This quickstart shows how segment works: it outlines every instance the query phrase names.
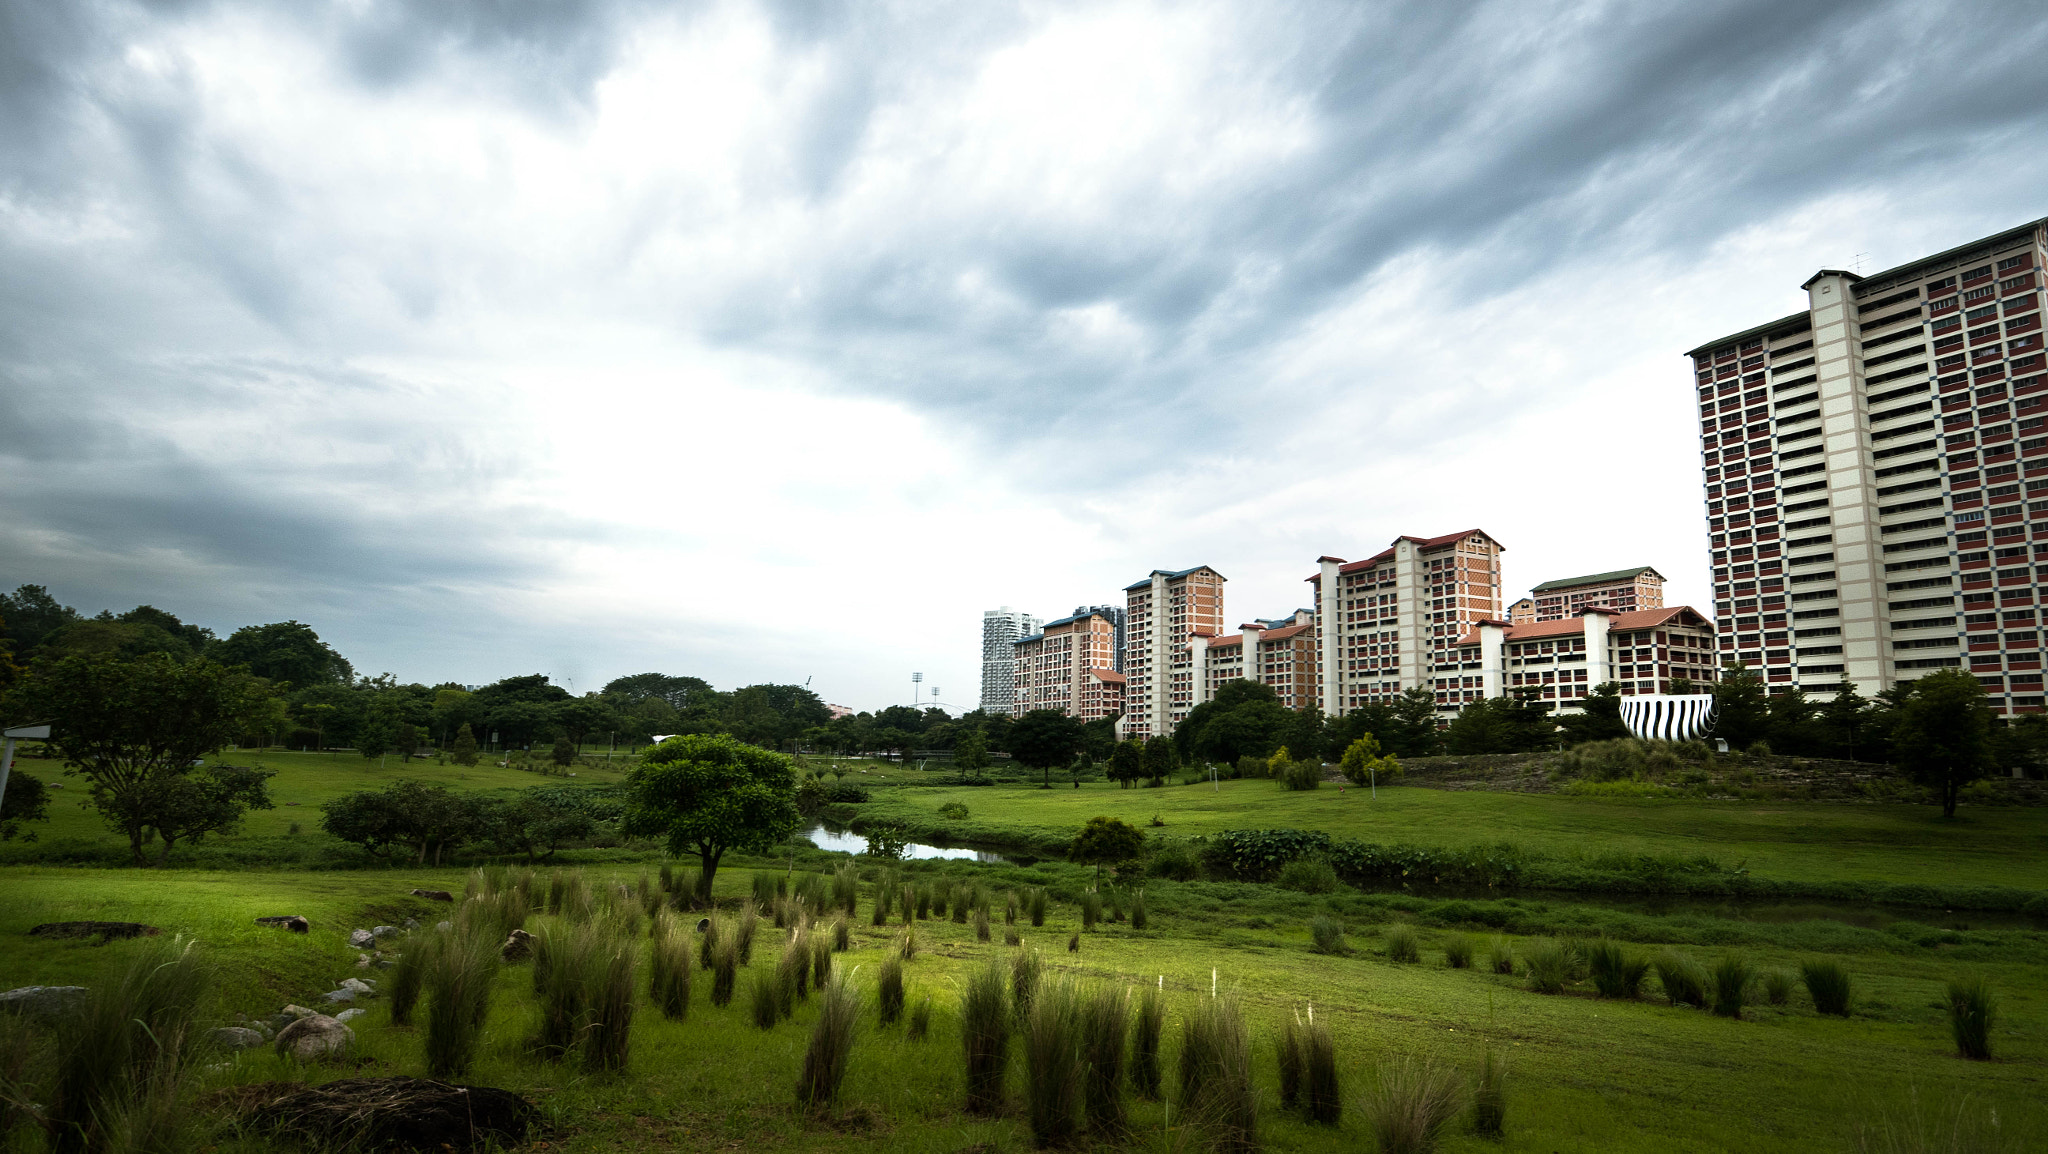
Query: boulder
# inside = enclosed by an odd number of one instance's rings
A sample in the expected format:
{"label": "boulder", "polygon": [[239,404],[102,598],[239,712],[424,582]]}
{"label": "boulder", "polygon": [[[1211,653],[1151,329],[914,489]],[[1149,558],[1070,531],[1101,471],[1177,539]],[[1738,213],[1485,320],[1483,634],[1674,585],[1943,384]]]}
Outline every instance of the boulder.
{"label": "boulder", "polygon": [[320,1000],[332,1004],[340,1004],[354,1001],[358,995],[356,990],[345,988],[339,988],[321,995]]}
{"label": "boulder", "polygon": [[387,925],[374,926],[371,932],[375,939],[382,939],[395,936],[401,932],[399,928]]}
{"label": "boulder", "polygon": [[317,1013],[297,1020],[279,1031],[275,1045],[279,1056],[302,1062],[344,1060],[353,1048],[354,1034],[350,1027],[334,1018]]}
{"label": "boulder", "polygon": [[371,948],[375,941],[375,935],[369,930],[360,928],[351,931],[348,940],[349,947],[361,950]]}
{"label": "boulder", "polygon": [[453,895],[449,891],[414,889],[411,894],[428,900],[446,902],[454,902]]}
{"label": "boulder", "polygon": [[208,1041],[223,1049],[237,1051],[261,1046],[266,1040],[261,1032],[253,1028],[238,1026],[218,1028],[210,1031],[207,1036]]}
{"label": "boulder", "polygon": [[523,929],[515,928],[511,930],[501,948],[501,958],[504,962],[513,963],[523,961],[530,957],[533,949],[534,936]]}
{"label": "boulder", "polygon": [[357,1007],[352,1007],[333,1015],[336,1021],[345,1023],[366,1013],[364,1009]]}
{"label": "boulder", "polygon": [[52,1023],[83,1007],[88,998],[88,989],[77,986],[28,986],[0,993],[0,1009],[43,1023]]}
{"label": "boulder", "polygon": [[255,919],[255,924],[282,928],[301,934],[310,933],[310,921],[304,917],[299,915],[262,916]]}
{"label": "boulder", "polygon": [[366,979],[348,978],[338,984],[340,988],[352,990],[361,997],[376,997],[375,981]]}

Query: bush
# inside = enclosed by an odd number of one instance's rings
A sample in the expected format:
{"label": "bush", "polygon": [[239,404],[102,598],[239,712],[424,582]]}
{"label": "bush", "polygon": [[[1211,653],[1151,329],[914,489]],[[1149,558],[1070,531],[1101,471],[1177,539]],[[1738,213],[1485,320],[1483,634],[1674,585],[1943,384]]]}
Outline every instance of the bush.
{"label": "bush", "polygon": [[902,1015],[905,1001],[902,964],[897,957],[886,957],[881,964],[878,981],[878,1013],[880,1024],[887,1026],[896,1022]]}
{"label": "bush", "polygon": [[1069,981],[1056,980],[1037,993],[1024,1026],[1024,1051],[1026,1063],[1028,1117],[1036,1145],[1044,1149],[1070,1145],[1078,1133],[1077,1116],[1083,1093],[1084,1058],[1080,998]]}
{"label": "bush", "polygon": [[1326,861],[1314,858],[1304,858],[1287,863],[1279,872],[1276,883],[1283,888],[1305,893],[1316,894],[1329,893],[1338,887],[1338,879],[1332,866]]}
{"label": "bush", "polygon": [[969,815],[968,807],[958,801],[952,801],[940,806],[937,811],[939,817],[954,821],[966,820]]}
{"label": "bush", "polygon": [[[966,1081],[966,1108],[972,1114],[997,1115],[1002,1108],[1011,1019],[1005,1002],[1003,975],[994,959],[969,977],[963,996],[961,1015]],[[914,1017],[912,1024],[913,1036],[922,1036]]]}
{"label": "bush", "polygon": [[1180,1064],[1180,1098],[1189,1116],[1211,1130],[1215,1148],[1233,1153],[1257,1150],[1256,1121],[1257,1100],[1251,1073],[1251,1046],[1243,1015],[1234,999],[1213,997],[1199,1002],[1183,1024]]}
{"label": "bush", "polygon": [[1525,952],[1525,970],[1530,989],[1542,994],[1560,994],[1572,981],[1572,960],[1564,945],[1555,939],[1547,939],[1530,946]]}
{"label": "bush", "polygon": [[1456,969],[1465,969],[1471,966],[1473,958],[1473,947],[1469,938],[1463,934],[1453,934],[1445,940],[1444,947],[1446,967]]}
{"label": "bush", "polygon": [[1238,779],[1253,779],[1267,776],[1267,767],[1265,761],[1256,757],[1247,755],[1239,758],[1233,767],[1232,776]]}
{"label": "bush", "polygon": [[1201,869],[1199,860],[1188,842],[1183,839],[1161,839],[1156,841],[1146,868],[1147,872],[1153,876],[1182,881],[1194,880],[1200,876]]}
{"label": "bush", "polygon": [[1323,770],[1320,761],[1316,759],[1305,759],[1289,761],[1282,772],[1281,778],[1284,788],[1289,791],[1304,791],[1317,789],[1322,784]]}
{"label": "bush", "polygon": [[1491,939],[1489,947],[1489,967],[1494,974],[1509,975],[1514,974],[1514,964],[1513,945],[1506,937],[1496,935]]}
{"label": "bush", "polygon": [[1345,955],[1350,951],[1344,941],[1342,925],[1336,919],[1319,914],[1311,920],[1310,926],[1312,941],[1312,951],[1320,954],[1333,955]]}
{"label": "bush", "polygon": [[1717,963],[1713,972],[1714,999],[1713,1013],[1718,1016],[1740,1019],[1749,986],[1755,977],[1755,970],[1745,957],[1736,953],[1725,954]]}
{"label": "bush", "polygon": [[1989,985],[1978,975],[1949,981],[1946,992],[1952,1033],[1961,1056],[1975,1060],[1989,1060],[1993,1054],[1989,1037],[1997,1015],[1996,999]]}
{"label": "bush", "polygon": [[1601,940],[1591,943],[1586,952],[1591,979],[1599,996],[1606,998],[1632,999],[1637,997],[1650,968],[1648,961],[1632,954],[1618,943]]}
{"label": "bush", "polygon": [[1396,924],[1385,932],[1384,939],[1387,955],[1390,961],[1401,963],[1414,963],[1420,960],[1418,941],[1412,928],[1406,925]]}
{"label": "bush", "polygon": [[1164,998],[1158,990],[1148,986],[1140,989],[1133,1019],[1131,1058],[1131,1080],[1134,1091],[1148,1100],[1158,1100],[1162,1084],[1160,1057],[1164,1018]]}
{"label": "bush", "polygon": [[1483,1055],[1473,1088],[1473,1131],[1483,1137],[1498,1139],[1503,1136],[1506,1107],[1504,1088],[1506,1061],[1505,1052],[1488,1049]]}
{"label": "bush", "polygon": [[1626,737],[1608,740],[1581,743],[1557,757],[1552,763],[1553,776],[1595,782],[1639,782],[1660,779],[1685,769],[1685,760],[1672,742],[1648,741]]}
{"label": "bush", "polygon": [[828,1104],[836,1098],[845,1075],[857,1025],[860,999],[842,975],[832,979],[824,989],[820,1010],[804,1059],[797,1090],[798,1101],[814,1108]]}
{"label": "bush", "polygon": [[1852,980],[1846,968],[1833,959],[1818,959],[1802,962],[1801,976],[1817,1012],[1824,1015],[1849,1016],[1852,998]]}
{"label": "bush", "polygon": [[1685,1005],[1701,1008],[1708,1006],[1709,976],[1703,967],[1689,956],[1673,951],[1664,951],[1654,965],[1668,1003],[1674,1006]]}
{"label": "bush", "polygon": [[1365,1103],[1369,1127],[1376,1137],[1381,1154],[1421,1154],[1434,1149],[1443,1130],[1459,1111],[1459,1091],[1456,1079],[1448,1071],[1428,1062],[1412,1058],[1383,1064]]}

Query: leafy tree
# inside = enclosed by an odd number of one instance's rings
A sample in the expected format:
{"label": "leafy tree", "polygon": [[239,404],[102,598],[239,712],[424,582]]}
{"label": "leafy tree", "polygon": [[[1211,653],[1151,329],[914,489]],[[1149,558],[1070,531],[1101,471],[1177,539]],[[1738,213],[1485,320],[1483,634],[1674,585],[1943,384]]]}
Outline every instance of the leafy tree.
{"label": "leafy tree", "polygon": [[101,655],[125,658],[132,658],[152,653],[161,653],[178,660],[187,660],[196,652],[185,640],[153,624],[127,622],[115,619],[111,614],[102,614],[97,617],[75,621],[62,626],[45,636],[39,651],[45,655]]}
{"label": "leafy tree", "polygon": [[465,723],[460,726],[450,751],[451,759],[455,764],[465,766],[474,766],[478,759],[478,747],[470,725]]}
{"label": "leafy tree", "polygon": [[1294,760],[1289,748],[1283,745],[1267,758],[1265,765],[1265,776],[1272,779],[1280,779]]}
{"label": "leafy tree", "polygon": [[1144,777],[1143,752],[1144,743],[1136,738],[1128,738],[1115,745],[1109,760],[1108,776],[1119,783],[1121,788],[1130,788]]}
{"label": "leafy tree", "polygon": [[254,675],[298,689],[319,685],[349,685],[355,676],[352,665],[323,641],[310,626],[291,620],[279,623],[242,627],[217,644],[208,655],[225,664],[246,666]]}
{"label": "leafy tree", "polygon": [[1895,721],[1892,736],[1895,759],[1910,775],[1939,794],[1945,817],[1953,817],[1961,787],[1983,776],[1991,765],[1990,716],[1981,685],[1967,672],[1944,669],[1914,681]]}
{"label": "leafy tree", "polygon": [[195,804],[178,781],[191,776],[196,762],[228,744],[245,727],[247,718],[269,690],[243,671],[203,658],[181,663],[157,653],[128,663],[105,657],[72,656],[39,661],[14,695],[14,705],[23,715],[50,719],[54,729],[49,744],[67,764],[66,773],[83,776],[89,783],[88,801],[115,830],[128,836],[135,865],[145,864],[142,846],[161,821],[173,823],[189,836],[184,816]]}
{"label": "leafy tree", "polygon": [[1526,692],[1512,696],[1487,699],[1466,704],[1444,733],[1445,745],[1451,753],[1462,755],[1529,752],[1550,748],[1556,743],[1555,724],[1549,717],[1551,706]]}
{"label": "leafy tree", "polygon": [[1098,879],[1103,865],[1115,866],[1135,859],[1143,853],[1144,836],[1140,831],[1122,820],[1106,816],[1097,816],[1088,821],[1069,847],[1068,858],[1076,863],[1093,865]]}
{"label": "leafy tree", "polygon": [[1384,753],[1377,739],[1368,732],[1355,740],[1345,749],[1339,764],[1341,772],[1355,785],[1374,784],[1379,776],[1385,776],[1392,780],[1398,780],[1403,772],[1400,762],[1390,754]]}
{"label": "leafy tree", "polygon": [[715,694],[713,686],[698,677],[674,676],[657,673],[643,673],[614,679],[603,687],[602,696],[634,707],[650,699],[661,701],[678,715],[702,703]]}
{"label": "leafy tree", "polygon": [[474,695],[457,686],[442,686],[434,691],[431,709],[431,724],[444,742],[459,729],[468,727],[482,720],[482,715],[475,705]]}
{"label": "leafy tree", "polygon": [[1412,685],[1388,705],[1388,723],[1381,729],[1375,730],[1388,750],[1402,757],[1422,757],[1436,754],[1442,748],[1443,736],[1437,723],[1436,701],[1432,689]]}
{"label": "leafy tree", "polygon": [[181,840],[201,841],[209,833],[234,833],[247,809],[274,809],[265,784],[274,773],[268,770],[215,764],[184,775],[166,775],[156,780],[150,805],[151,823],[160,845],[156,865],[167,865],[175,844]]}
{"label": "leafy tree", "polygon": [[1044,774],[1043,788],[1050,788],[1049,773],[1051,768],[1065,766],[1075,758],[1081,743],[1081,722],[1055,709],[1031,710],[1017,720],[1010,733],[1010,751],[1017,762],[1027,768],[1039,768]]}
{"label": "leafy tree", "polygon": [[421,737],[418,727],[408,722],[397,726],[396,746],[403,762],[409,762],[419,749]]}
{"label": "leafy tree", "polygon": [[547,703],[524,700],[506,700],[493,705],[486,714],[485,722],[504,747],[528,746],[552,729],[552,711]]}
{"label": "leafy tree", "polygon": [[[1586,742],[1609,740],[1631,736],[1620,712],[1621,699],[1618,682],[1609,681],[1597,684],[1583,700],[1580,713],[1559,716],[1556,720],[1566,742],[1574,745]],[[1679,692],[1678,684],[1673,682],[1673,693]]]}
{"label": "leafy tree", "polygon": [[414,850],[416,863],[425,864],[430,851],[437,866],[444,850],[478,835],[483,812],[480,801],[452,793],[445,787],[404,779],[380,791],[364,791],[339,797],[325,806],[322,825],[331,835],[374,852],[389,846],[406,846]]}
{"label": "leafy tree", "polygon": [[1769,738],[1769,706],[1764,684],[1760,676],[1744,664],[1738,663],[1727,668],[1714,689],[1716,712],[1714,736],[1727,741],[1731,749],[1746,749],[1755,742]]}
{"label": "leafy tree", "polygon": [[699,897],[708,899],[720,859],[726,851],[764,852],[788,837],[799,825],[794,767],[790,758],[723,735],[692,735],[669,739],[647,752],[628,778],[629,796],[624,824],[627,834],[665,835],[671,854],[695,853],[700,859]]}
{"label": "leafy tree", "polygon": [[[0,841],[10,840],[20,834],[22,823],[47,820],[49,791],[40,778],[15,768],[8,777],[4,798],[0,798]],[[36,835],[29,832],[22,840],[34,840]]]}
{"label": "leafy tree", "polygon": [[1849,682],[1827,703],[1820,708],[1819,723],[1831,753],[1852,760],[1859,759],[1859,748],[1864,753],[1872,753],[1882,744],[1881,735],[1872,731],[1872,703],[1861,695],[1855,683]]}
{"label": "leafy tree", "polygon": [[963,776],[981,776],[989,763],[985,739],[979,730],[970,730],[959,738],[954,747],[954,765]]}
{"label": "leafy tree", "polygon": [[1795,686],[1770,696],[1767,711],[1769,734],[1768,741],[1774,751],[1785,754],[1812,755],[1822,752],[1826,737],[1816,720],[1821,711],[1821,705],[1808,699],[1802,690]]}
{"label": "leafy tree", "polygon": [[12,595],[0,594],[0,619],[6,623],[6,637],[11,643],[13,652],[25,658],[31,656],[46,636],[63,626],[80,618],[76,610],[59,604],[42,585],[23,584]]}
{"label": "leafy tree", "polygon": [[550,757],[553,764],[564,769],[573,764],[576,756],[576,746],[567,735],[556,737],[551,750]]}
{"label": "leafy tree", "polygon": [[1116,727],[1120,715],[1096,719],[1083,724],[1082,745],[1082,755],[1091,762],[1108,761],[1118,741]]}
{"label": "leafy tree", "polygon": [[1164,784],[1165,780],[1176,772],[1180,764],[1177,748],[1173,742],[1165,738],[1155,738],[1145,741],[1141,750],[1144,774],[1155,786]]}
{"label": "leafy tree", "polygon": [[2014,776],[2041,776],[2048,763],[2048,715],[2030,712],[1992,730],[1991,739],[1992,761],[1997,768]]}
{"label": "leafy tree", "polygon": [[610,702],[596,694],[587,694],[581,697],[559,702],[553,708],[553,721],[578,746],[594,737],[601,739],[607,733],[619,729],[616,711]]}
{"label": "leafy tree", "polygon": [[1210,700],[1194,707],[1176,729],[1172,739],[1188,757],[1232,761],[1244,756],[1268,757],[1300,723],[1296,713],[1280,703],[1273,688],[1259,681],[1241,678],[1222,684]]}
{"label": "leafy tree", "polygon": [[598,823],[586,804],[557,790],[538,788],[524,790],[511,800],[484,802],[479,812],[479,829],[484,840],[501,852],[523,854],[529,864],[550,859],[562,846],[595,837]]}

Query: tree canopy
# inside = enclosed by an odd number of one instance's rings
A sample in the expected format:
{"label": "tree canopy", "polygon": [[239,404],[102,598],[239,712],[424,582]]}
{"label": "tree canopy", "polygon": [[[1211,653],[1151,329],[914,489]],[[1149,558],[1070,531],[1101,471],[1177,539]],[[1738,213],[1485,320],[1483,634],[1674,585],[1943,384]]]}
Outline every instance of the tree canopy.
{"label": "tree canopy", "polygon": [[1090,819],[1070,845],[1068,857],[1076,863],[1095,866],[1098,874],[1103,865],[1114,866],[1138,857],[1143,853],[1144,836],[1138,829],[1115,817],[1098,816]]}
{"label": "tree canopy", "polygon": [[789,757],[722,735],[687,735],[666,740],[647,752],[628,778],[629,792],[623,827],[630,834],[664,837],[672,854],[694,853],[700,858],[699,895],[708,898],[719,861],[727,851],[762,852],[789,837],[799,825],[794,764]]}
{"label": "tree canopy", "polygon": [[297,689],[317,685],[349,685],[354,679],[354,668],[309,626],[293,620],[278,623],[242,627],[217,644],[211,656],[225,664],[246,666],[253,675]]}
{"label": "tree canopy", "polygon": [[1040,709],[1028,712],[1015,723],[1009,735],[1010,752],[1018,763],[1028,768],[1038,768],[1045,774],[1044,787],[1049,788],[1049,769],[1064,766],[1074,760],[1081,747],[1082,722],[1057,710]]}
{"label": "tree canopy", "polygon": [[1936,791],[1946,817],[1954,816],[1961,787],[1983,776],[1991,765],[1990,714],[1981,686],[1975,677],[1960,670],[1942,670],[1913,681],[1899,708],[1891,739],[1898,764],[1918,781]]}

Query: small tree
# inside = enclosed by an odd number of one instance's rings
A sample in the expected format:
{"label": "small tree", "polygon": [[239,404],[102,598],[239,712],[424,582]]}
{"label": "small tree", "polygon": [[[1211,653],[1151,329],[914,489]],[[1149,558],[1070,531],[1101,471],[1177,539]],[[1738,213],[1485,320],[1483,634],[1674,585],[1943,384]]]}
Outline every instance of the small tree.
{"label": "small tree", "polygon": [[960,775],[979,777],[988,765],[987,747],[985,738],[979,729],[970,729],[957,740],[954,750],[954,764]]}
{"label": "small tree", "polygon": [[1049,774],[1051,768],[1066,766],[1072,762],[1079,750],[1081,742],[1081,722],[1057,710],[1041,709],[1028,712],[1012,726],[1008,741],[1013,758],[1027,768],[1040,768],[1044,776],[1041,788],[1050,788]]}
{"label": "small tree", "polygon": [[1143,851],[1144,835],[1132,825],[1112,817],[1098,816],[1089,820],[1070,845],[1068,858],[1076,863],[1093,865],[1098,879],[1103,865],[1115,865],[1137,858]]}
{"label": "small tree", "polygon": [[402,723],[396,727],[396,747],[401,756],[402,762],[408,763],[418,750],[420,737],[418,727],[410,723]]}
{"label": "small tree", "polygon": [[576,747],[567,734],[561,734],[556,737],[551,747],[550,758],[555,767],[564,769],[573,764],[576,756]]}
{"label": "small tree", "polygon": [[[47,820],[48,789],[40,779],[16,768],[8,780],[4,798],[0,798],[0,841],[9,840],[19,835],[21,823]],[[23,837],[24,842],[36,840],[36,833],[30,832]]]}
{"label": "small tree", "polygon": [[1895,759],[1911,776],[1939,793],[1945,817],[1954,817],[1960,787],[1983,776],[1990,764],[1990,714],[1977,678],[1959,670],[1944,669],[1913,682],[1895,722],[1892,735]]}
{"label": "small tree", "polygon": [[1292,763],[1293,759],[1288,748],[1283,745],[1267,758],[1265,768],[1268,778],[1278,779],[1284,776],[1287,769]]}
{"label": "small tree", "polygon": [[1769,701],[1762,678],[1745,665],[1738,663],[1727,668],[1722,678],[1715,686],[1716,712],[1713,736],[1727,741],[1731,749],[1744,749],[1769,735]]}
{"label": "small tree", "polygon": [[1390,754],[1383,754],[1378,740],[1368,732],[1352,742],[1345,751],[1340,762],[1340,770],[1351,783],[1362,786],[1375,783],[1378,776],[1385,776],[1392,780],[1398,780],[1403,771],[1399,760]]}
{"label": "small tree", "polygon": [[1171,740],[1162,737],[1148,740],[1142,746],[1142,758],[1144,775],[1156,785],[1160,785],[1177,770],[1179,763],[1178,751]]}
{"label": "small tree", "polygon": [[1143,752],[1143,743],[1135,738],[1128,738],[1114,745],[1109,761],[1107,776],[1119,783],[1120,788],[1128,789],[1144,777]]}
{"label": "small tree", "polygon": [[475,766],[478,760],[478,745],[471,728],[467,722],[460,726],[451,748],[451,759],[455,764],[465,766]]}
{"label": "small tree", "polygon": [[265,784],[274,773],[268,770],[216,765],[186,775],[166,778],[161,783],[161,795],[154,800],[152,824],[160,842],[156,865],[167,865],[175,843],[181,840],[201,841],[207,833],[233,833],[248,809],[274,809]]}
{"label": "small tree", "polygon": [[590,839],[596,832],[596,821],[571,793],[577,786],[546,786],[526,790],[510,801],[486,801],[480,809],[478,826],[483,837],[501,852],[523,854],[527,862],[546,861],[566,843]]}
{"label": "small tree", "polygon": [[749,745],[728,736],[699,734],[672,738],[649,750],[628,778],[628,799],[623,827],[628,834],[665,835],[671,854],[695,853],[701,860],[698,897],[708,900],[720,859],[726,851],[767,852],[794,833],[800,822],[793,762],[788,756]]}

